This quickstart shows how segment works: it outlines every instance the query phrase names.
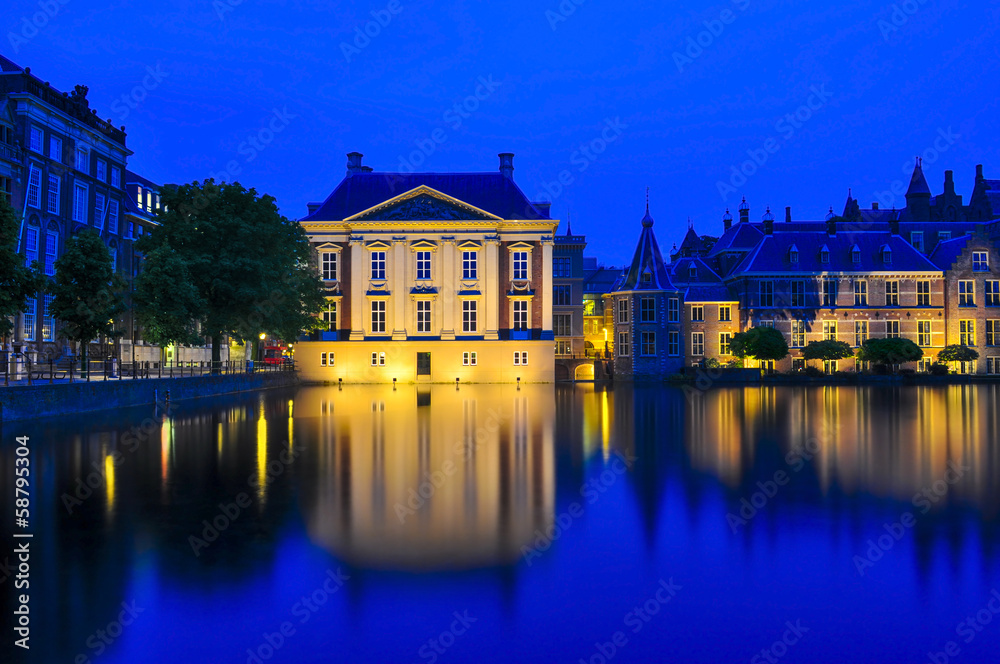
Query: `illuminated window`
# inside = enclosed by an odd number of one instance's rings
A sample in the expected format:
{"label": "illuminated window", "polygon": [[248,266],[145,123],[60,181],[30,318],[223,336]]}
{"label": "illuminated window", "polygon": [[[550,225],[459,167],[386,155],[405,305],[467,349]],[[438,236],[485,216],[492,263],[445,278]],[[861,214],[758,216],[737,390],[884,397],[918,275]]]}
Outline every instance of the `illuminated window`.
{"label": "illuminated window", "polygon": [[327,331],[334,331],[338,329],[337,322],[337,302],[334,300],[328,300],[325,309],[323,310],[322,317]]}
{"label": "illuminated window", "polygon": [[42,335],[43,341],[52,341],[54,338],[54,318],[51,311],[52,304],[54,300],[54,295],[45,294],[43,302]]}
{"label": "illuminated window", "polygon": [[975,320],[959,320],[959,344],[966,346],[976,346],[975,333]]}
{"label": "illuminated window", "polygon": [[973,271],[978,272],[988,272],[989,270],[988,252],[973,252]]}
{"label": "illuminated window", "polygon": [[773,281],[761,281],[759,284],[759,306],[764,307],[773,307]]}
{"label": "illuminated window", "polygon": [[335,353],[331,352],[322,352],[320,355],[320,366],[323,367],[330,366],[334,366],[334,357]]}
{"label": "illuminated window", "polygon": [[704,355],[705,349],[705,337],[703,332],[694,332],[692,335],[692,355],[696,356],[700,356]]}
{"label": "illuminated window", "polygon": [[675,331],[670,331],[668,334],[668,355],[673,356],[680,356],[680,333]]}
{"label": "illuminated window", "polygon": [[618,337],[618,356],[628,356],[630,352],[629,343],[629,332],[619,332]]}
{"label": "illuminated window", "polygon": [[37,302],[36,298],[30,298],[26,300],[26,308],[22,316],[22,324],[23,340],[28,341],[33,341],[35,337],[36,316]]}
{"label": "illuminated window", "polygon": [[836,360],[824,360],[824,372],[829,375],[838,372],[839,368],[839,362]]}
{"label": "illuminated window", "polygon": [[477,352],[463,352],[463,366],[477,366]]}
{"label": "illuminated window", "polygon": [[[477,301],[473,300],[463,300],[462,304],[463,314],[463,332],[477,332]],[[522,301],[525,306],[528,302]]]}
{"label": "illuminated window", "polygon": [[868,321],[855,321],[855,347],[861,347],[868,338]]}
{"label": "illuminated window", "polygon": [[994,346],[998,345],[996,340],[1000,339],[1000,320],[994,319],[988,319],[986,322],[986,345],[990,346]]}
{"label": "illuminated window", "polygon": [[868,306],[867,291],[867,280],[855,280],[854,284],[855,306],[864,307]]}
{"label": "illuminated window", "polygon": [[334,252],[323,252],[321,255],[321,261],[322,279],[325,281],[337,281],[337,270],[338,254]]}
{"label": "illuminated window", "polygon": [[524,280],[528,279],[528,251],[515,251],[512,255],[512,269],[513,279],[518,280]]}
{"label": "illuminated window", "polygon": [[887,320],[885,324],[886,324],[886,338],[900,338],[900,329],[898,320]]}
{"label": "illuminated window", "polygon": [[667,315],[668,322],[679,322],[679,302],[678,298],[671,298],[668,300]]}
{"label": "illuminated window", "polygon": [[959,306],[975,306],[974,280],[961,280],[958,282],[959,292]]}
{"label": "illuminated window", "polygon": [[416,254],[416,280],[431,280],[431,251],[418,251]]}
{"label": "illuminated window", "polygon": [[655,315],[655,299],[651,297],[644,297],[640,299],[640,320],[645,323],[650,322],[655,322],[656,318]]}
{"label": "illuminated window", "polygon": [[931,302],[930,293],[930,281],[917,281],[917,306],[930,306]]}
{"label": "illuminated window", "polygon": [[704,307],[701,305],[692,305],[691,310],[691,320],[701,322],[699,321],[704,321]]}
{"label": "illuminated window", "polygon": [[931,358],[923,357],[918,361],[917,366],[917,371],[923,373],[929,372],[931,368],[932,362]]}
{"label": "illuminated window", "polygon": [[620,299],[618,302],[618,323],[623,324],[629,322],[629,314],[628,299]]}
{"label": "illuminated window", "polygon": [[793,320],[791,323],[791,347],[805,347],[805,322],[801,320]]}
{"label": "illuminated window", "polygon": [[386,302],[383,300],[373,300],[371,303],[371,321],[372,333],[385,333],[386,327]]}
{"label": "illuminated window", "polygon": [[922,347],[927,347],[931,346],[931,321],[927,320],[922,320],[917,322],[918,326],[918,345]]}
{"label": "illuminated window", "polygon": [[384,280],[386,271],[386,251],[371,251],[371,280]]}
{"label": "illuminated window", "polygon": [[731,315],[731,306],[727,305],[721,305],[719,308],[719,322],[729,322],[732,320]]}
{"label": "illuminated window", "polygon": [[416,304],[417,324],[417,333],[427,333],[431,332],[431,300],[417,300]]}
{"label": "illuminated window", "polygon": [[516,366],[528,366],[528,353],[525,351],[515,351],[513,354],[513,364]]}
{"label": "illuminated window", "polygon": [[720,333],[719,337],[720,351],[720,355],[731,355],[731,349],[732,333],[724,332],[726,333]]}
{"label": "illuminated window", "polygon": [[885,306],[899,306],[899,281],[885,281]]}
{"label": "illuminated window", "polygon": [[656,349],[655,332],[641,332],[641,344],[640,351],[642,356],[652,356],[656,354]]}
{"label": "illuminated window", "polygon": [[513,310],[513,329],[520,331],[527,330],[529,326],[528,315],[528,301],[524,300],[514,300],[512,304]]}
{"label": "illuminated window", "polygon": [[823,340],[837,340],[837,321],[823,321]]}
{"label": "illuminated window", "polygon": [[478,279],[477,272],[477,251],[463,251],[463,279],[470,280]]}

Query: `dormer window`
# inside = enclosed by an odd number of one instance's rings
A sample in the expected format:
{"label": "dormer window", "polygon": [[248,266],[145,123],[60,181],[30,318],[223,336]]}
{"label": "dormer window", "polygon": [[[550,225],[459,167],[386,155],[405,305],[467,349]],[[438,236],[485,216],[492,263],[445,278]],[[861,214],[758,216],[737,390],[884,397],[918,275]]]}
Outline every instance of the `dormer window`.
{"label": "dormer window", "polygon": [[652,282],[652,276],[650,272],[647,271],[642,274],[642,282],[647,284]]}
{"label": "dormer window", "polygon": [[825,264],[829,264],[830,260],[830,253],[829,248],[824,244],[820,251],[820,257],[821,263]]}
{"label": "dormer window", "polygon": [[892,263],[892,253],[891,249],[888,245],[884,245],[881,249],[882,259],[884,264],[888,265]]}
{"label": "dormer window", "polygon": [[860,248],[856,245],[851,246],[851,259],[853,263],[858,264],[861,262],[861,255]]}
{"label": "dormer window", "polygon": [[796,245],[793,244],[789,250],[789,259],[790,263],[797,264],[799,261],[799,251]]}
{"label": "dormer window", "polygon": [[693,262],[689,267],[689,277],[693,279],[697,278],[697,267]]}

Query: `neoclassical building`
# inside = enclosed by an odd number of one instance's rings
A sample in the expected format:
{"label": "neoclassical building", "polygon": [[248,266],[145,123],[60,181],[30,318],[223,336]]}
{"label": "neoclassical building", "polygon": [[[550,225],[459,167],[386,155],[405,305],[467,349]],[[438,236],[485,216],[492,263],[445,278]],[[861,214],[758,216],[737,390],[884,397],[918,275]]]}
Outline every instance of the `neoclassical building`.
{"label": "neoclassical building", "polygon": [[513,154],[501,153],[499,173],[378,173],[363,165],[361,153],[349,153],[347,175],[323,203],[309,204],[309,214],[300,221],[315,248],[317,264],[326,288],[324,328],[296,344],[296,358],[305,380],[373,383],[404,382],[550,382],[554,374],[552,254],[557,220],[550,219],[549,204],[529,201],[513,180]]}

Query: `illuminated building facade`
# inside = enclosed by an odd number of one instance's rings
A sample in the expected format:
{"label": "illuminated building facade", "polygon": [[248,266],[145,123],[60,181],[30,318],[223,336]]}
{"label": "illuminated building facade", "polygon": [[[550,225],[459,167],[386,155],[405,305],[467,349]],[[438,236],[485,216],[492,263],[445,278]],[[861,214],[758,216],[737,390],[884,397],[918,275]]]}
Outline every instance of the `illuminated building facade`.
{"label": "illuminated building facade", "polygon": [[513,181],[513,154],[501,153],[498,173],[380,173],[362,165],[362,154],[349,153],[347,176],[323,203],[309,204],[309,214],[300,221],[316,251],[317,264],[326,288],[327,304],[323,317],[325,329],[296,344],[296,358],[304,380],[378,383],[397,382],[551,382],[554,376],[552,280],[553,240],[558,221],[550,218],[548,203],[530,202]]}
{"label": "illuminated building facade", "polygon": [[555,237],[553,249],[553,328],[555,339],[555,352],[557,357],[582,357],[584,353],[584,281],[583,252],[586,246],[586,238],[582,235],[574,235],[568,221],[566,233]]}

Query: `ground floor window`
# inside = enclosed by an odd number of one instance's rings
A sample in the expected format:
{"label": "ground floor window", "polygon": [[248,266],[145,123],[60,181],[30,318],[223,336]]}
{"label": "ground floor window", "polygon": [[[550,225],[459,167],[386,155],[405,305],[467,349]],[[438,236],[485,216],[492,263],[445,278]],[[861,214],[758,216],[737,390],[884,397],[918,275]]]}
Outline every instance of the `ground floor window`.
{"label": "ground floor window", "polygon": [[795,371],[804,371],[806,366],[804,358],[792,358],[792,369]]}
{"label": "ground floor window", "polygon": [[417,325],[417,333],[427,333],[431,332],[431,302],[428,300],[417,300],[416,303]]}
{"label": "ground floor window", "polygon": [[322,315],[325,327],[327,331],[335,331],[337,328],[337,305],[336,301],[330,300],[327,303]]}
{"label": "ground floor window", "polygon": [[371,366],[386,366],[386,352],[371,352]]}
{"label": "ground floor window", "polygon": [[932,364],[932,360],[928,357],[924,357],[919,360],[917,364],[917,371],[923,373],[929,372]]}
{"label": "ground floor window", "polygon": [[705,336],[703,332],[694,332],[692,335],[692,355],[697,356],[702,356],[705,352]]}
{"label": "ground floor window", "polygon": [[1000,357],[987,357],[987,373],[993,375],[1000,374]]}
{"label": "ground floor window", "polygon": [[646,356],[652,356],[656,354],[656,336],[655,332],[641,332],[641,355]]}
{"label": "ground floor window", "polygon": [[23,340],[27,341],[34,341],[35,336],[37,299],[33,298],[29,298],[26,302],[26,308],[23,314],[22,321]]}
{"label": "ground floor window", "polygon": [[975,374],[977,371],[977,361],[971,361],[969,362],[959,362],[959,374]]}
{"label": "ground floor window", "polygon": [[824,360],[824,372],[827,374],[831,374],[836,373],[839,369],[839,361],[835,360]]}
{"label": "ground floor window", "polygon": [[52,341],[54,337],[54,318],[51,311],[52,304],[54,300],[54,296],[48,294],[44,296],[42,327],[42,337],[43,341]]}
{"label": "ground floor window", "polygon": [[720,355],[726,356],[727,355],[731,355],[731,349],[732,333],[725,332],[719,334],[720,351]]}
{"label": "ground floor window", "polygon": [[573,351],[572,350],[572,342],[568,340],[557,340],[556,343],[556,351],[555,351],[557,355],[571,355]]}
{"label": "ground floor window", "polygon": [[618,355],[623,357],[629,355],[629,332],[619,332],[618,339]]}
{"label": "ground floor window", "polygon": [[463,352],[463,366],[477,366],[477,352]]}
{"label": "ground floor window", "polygon": [[322,352],[320,355],[320,366],[324,367],[328,366],[332,367],[334,364],[335,352]]}
{"label": "ground floor window", "polygon": [[518,352],[514,352],[513,357],[513,364],[516,366],[528,366],[528,353],[525,351],[520,351]]}
{"label": "ground floor window", "polygon": [[672,356],[676,356],[680,355],[680,333],[675,331],[670,331],[668,334],[668,355]]}

